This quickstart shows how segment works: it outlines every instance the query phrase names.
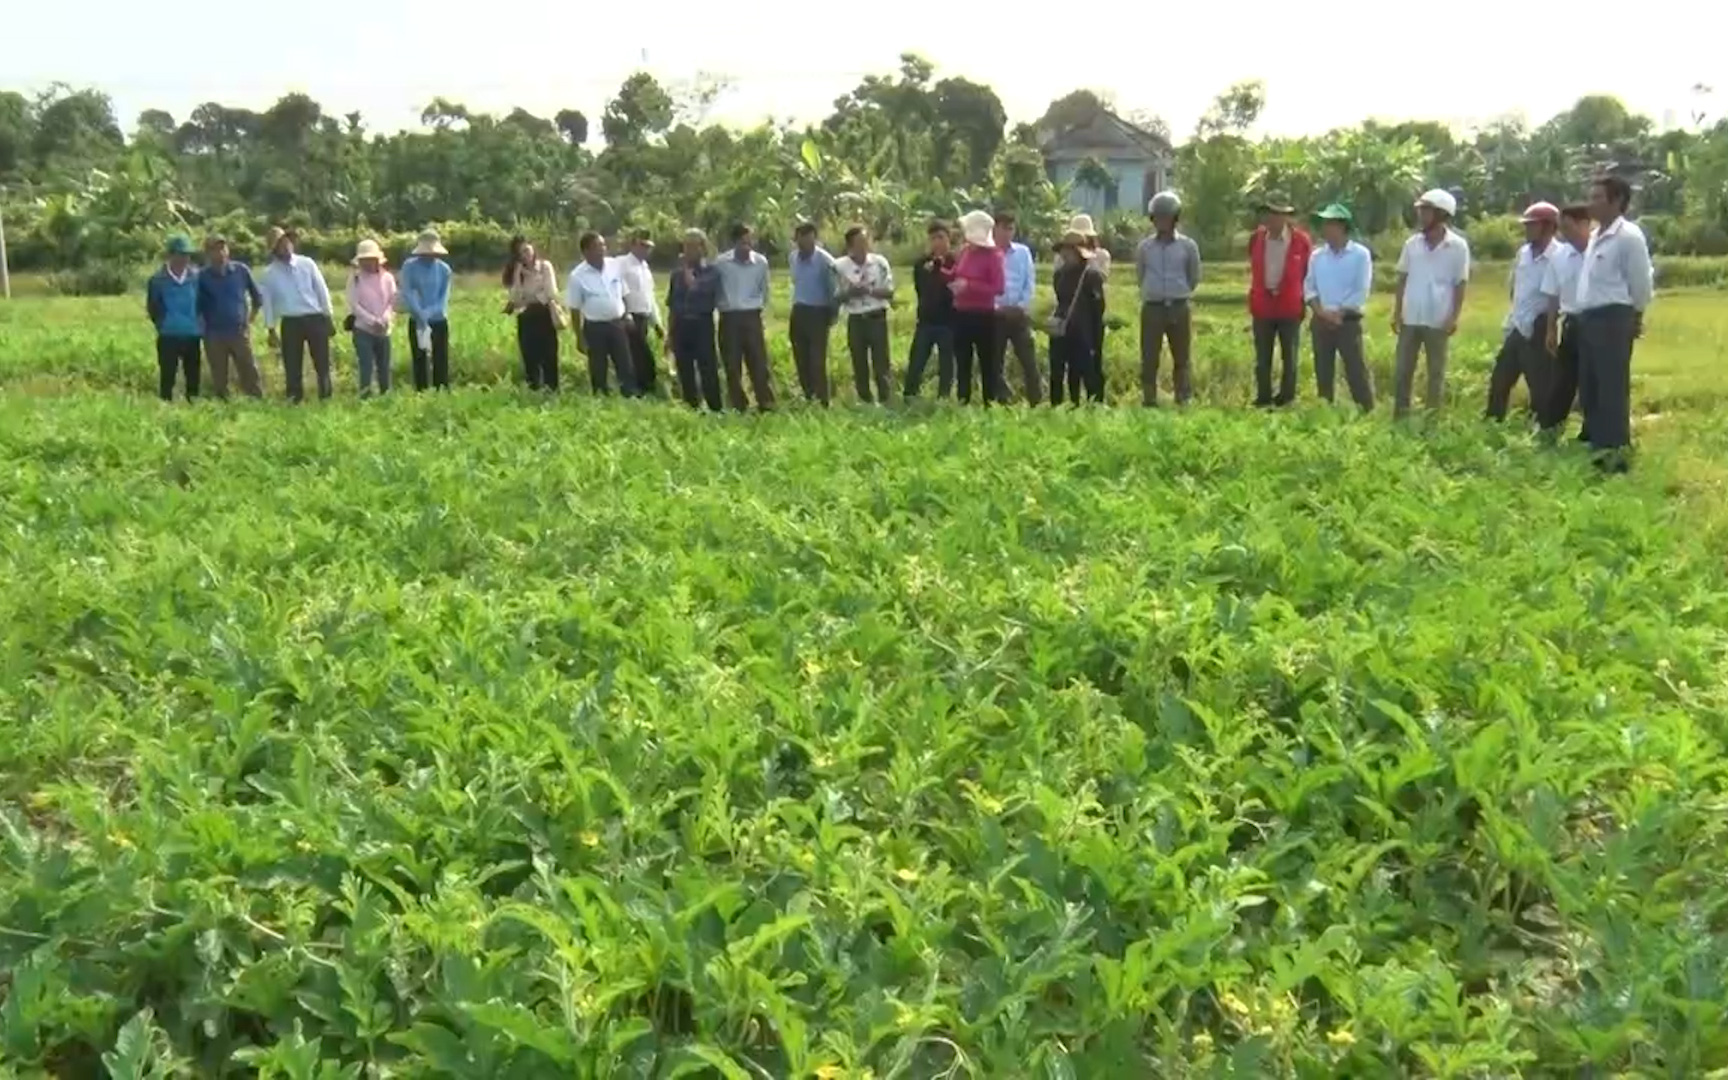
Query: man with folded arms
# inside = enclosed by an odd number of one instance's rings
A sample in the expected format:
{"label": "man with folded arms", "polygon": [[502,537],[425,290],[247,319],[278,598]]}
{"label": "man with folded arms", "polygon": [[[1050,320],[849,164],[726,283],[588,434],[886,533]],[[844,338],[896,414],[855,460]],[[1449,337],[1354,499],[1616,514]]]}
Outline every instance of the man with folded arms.
{"label": "man with folded arms", "polygon": [[1303,293],[1313,315],[1311,330],[1317,386],[1320,396],[1329,403],[1335,400],[1336,362],[1342,357],[1346,381],[1353,400],[1364,413],[1374,407],[1373,382],[1363,356],[1362,317],[1372,286],[1372,257],[1367,247],[1350,238],[1353,217],[1349,208],[1335,202],[1315,214],[1323,242],[1309,257]]}
{"label": "man with folded arms", "polygon": [[[891,267],[884,256],[871,250],[869,232],[861,226],[855,226],[846,233],[847,254],[834,262],[842,309],[847,317],[847,334],[859,401],[889,403],[890,377],[888,309],[893,296],[894,284]],[[872,377],[875,385],[874,399],[872,395]]]}

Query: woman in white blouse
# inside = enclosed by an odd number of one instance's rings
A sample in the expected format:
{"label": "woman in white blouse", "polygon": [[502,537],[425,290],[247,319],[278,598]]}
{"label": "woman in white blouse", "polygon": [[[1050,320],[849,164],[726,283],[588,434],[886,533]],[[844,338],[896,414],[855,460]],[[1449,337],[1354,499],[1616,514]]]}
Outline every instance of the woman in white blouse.
{"label": "woman in white blouse", "polygon": [[503,271],[502,280],[509,296],[504,313],[516,315],[517,336],[526,382],[531,389],[557,390],[559,386],[559,331],[564,322],[554,267],[550,262],[539,257],[534,246],[520,235],[511,240],[510,257]]}

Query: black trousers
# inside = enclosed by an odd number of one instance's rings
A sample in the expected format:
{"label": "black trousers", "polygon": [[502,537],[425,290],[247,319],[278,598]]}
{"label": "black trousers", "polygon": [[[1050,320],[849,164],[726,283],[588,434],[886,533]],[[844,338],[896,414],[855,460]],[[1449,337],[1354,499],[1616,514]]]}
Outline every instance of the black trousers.
{"label": "black trousers", "polygon": [[693,409],[705,402],[710,411],[719,412],[724,409],[718,365],[716,329],[713,316],[705,314],[675,318],[672,329],[671,344],[683,401]]}
{"label": "black trousers", "polygon": [[529,389],[559,390],[559,355],[558,330],[552,311],[547,305],[535,304],[525,308],[517,315],[517,338],[522,359],[525,380]]}
{"label": "black trousers", "polygon": [[1091,325],[1082,326],[1075,320],[1070,322],[1067,333],[1050,337],[1050,404],[1055,407],[1063,403],[1065,389],[1067,400],[1073,405],[1079,405],[1083,391],[1095,403],[1104,400],[1104,381],[1098,350],[1092,337],[1095,328]]}
{"label": "black trousers", "polygon": [[437,388],[449,388],[449,331],[447,319],[436,319],[427,321],[431,331],[431,350],[424,350],[420,347],[417,321],[410,317],[409,324],[413,382],[417,390],[425,390],[429,386]]}
{"label": "black trousers", "polygon": [[[1294,401],[1297,393],[1301,318],[1275,319],[1255,317],[1252,321],[1255,352],[1256,406],[1287,405]],[[1281,364],[1278,390],[1274,397],[1271,376],[1274,343],[1279,351]]]}
{"label": "black trousers", "polygon": [[165,401],[172,401],[177,371],[184,371],[185,398],[191,401],[199,394],[201,363],[200,338],[193,336],[159,335],[156,340],[156,351],[159,368],[159,397]]}
{"label": "black trousers", "polygon": [[620,390],[624,397],[636,397],[639,392],[635,383],[634,366],[626,326],[627,318],[613,321],[584,321],[582,328],[583,341],[588,355],[588,365],[592,390],[597,395],[609,395],[608,364],[616,373]]}
{"label": "black trousers", "polygon": [[626,327],[634,371],[636,388],[639,394],[653,394],[658,392],[657,359],[653,348],[652,335],[653,320],[646,314],[634,313],[629,315]]}
{"label": "black trousers", "polygon": [[[1028,405],[1039,405],[1043,397],[1041,371],[1037,361],[1036,346],[1032,335],[1030,320],[1025,311],[997,311],[998,323],[991,362],[985,366],[987,399],[1005,404],[1011,400],[1005,368],[1006,355],[1011,346],[1021,369],[1022,379]],[[995,392],[990,393],[990,385],[993,380]]]}
{"label": "black trousers", "polygon": [[[861,402],[869,403],[874,400],[886,404],[890,397],[889,326],[886,311],[849,315],[847,333],[857,395]],[[875,387],[875,398],[872,397],[872,379]]]}
{"label": "black trousers", "polygon": [[995,386],[988,373],[995,357],[998,322],[993,311],[962,311],[956,310],[953,322],[957,396],[961,403],[970,403],[975,365],[980,372],[985,403],[990,404]]}
{"label": "black trousers", "polygon": [[[1577,315],[1562,315],[1557,352],[1555,357],[1554,376],[1551,392],[1539,411],[1539,422],[1545,431],[1557,431],[1568,419],[1579,396],[1580,374],[1579,366],[1580,362],[1579,321]],[[1588,423],[1579,434],[1580,441],[1588,441]]]}
{"label": "black trousers", "polygon": [[1583,311],[1580,316],[1580,365],[1579,394],[1585,408],[1584,422],[1592,448],[1601,451],[1620,451],[1630,446],[1630,365],[1636,333],[1637,315],[1631,305],[1611,305]]}
{"label": "black trousers", "polygon": [[789,335],[795,367],[801,390],[807,400],[828,404],[831,396],[827,365],[830,328],[834,320],[834,309],[828,306],[809,304],[793,304],[789,318]]}
{"label": "black trousers", "polygon": [[1364,359],[1361,315],[1355,313],[1345,314],[1338,325],[1317,318],[1310,324],[1317,386],[1320,397],[1328,403],[1334,402],[1337,366],[1341,359],[1352,400],[1365,412],[1373,411],[1374,403],[1373,381]]}
{"label": "black trousers", "polygon": [[903,394],[907,397],[918,397],[930,355],[933,350],[938,354],[938,394],[945,399],[951,394],[954,377],[954,330],[951,322],[935,323],[921,321],[916,324],[909,354]]}
{"label": "black trousers", "polygon": [[1486,415],[1489,420],[1503,420],[1509,407],[1511,392],[1521,377],[1525,381],[1528,394],[1527,414],[1538,417],[1553,393],[1555,358],[1547,352],[1546,339],[1549,315],[1543,313],[1536,321],[1528,338],[1514,329],[1506,333],[1491,373]]}
{"label": "black trousers", "polygon": [[281,320],[279,337],[284,366],[287,397],[297,404],[304,398],[304,360],[307,353],[311,354],[318,395],[321,400],[330,398],[333,393],[331,370],[331,340],[335,331],[330,316],[318,315],[286,316]]}

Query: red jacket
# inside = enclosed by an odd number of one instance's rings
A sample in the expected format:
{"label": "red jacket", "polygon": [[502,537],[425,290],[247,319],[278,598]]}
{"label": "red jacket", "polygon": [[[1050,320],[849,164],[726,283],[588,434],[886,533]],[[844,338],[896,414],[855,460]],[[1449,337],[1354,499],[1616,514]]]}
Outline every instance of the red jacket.
{"label": "red jacket", "polygon": [[1266,289],[1262,254],[1267,234],[1263,226],[1256,229],[1250,240],[1249,250],[1251,271],[1249,306],[1252,317],[1274,319],[1301,319],[1304,311],[1304,283],[1313,243],[1308,234],[1292,226],[1286,253],[1284,275],[1275,294]]}

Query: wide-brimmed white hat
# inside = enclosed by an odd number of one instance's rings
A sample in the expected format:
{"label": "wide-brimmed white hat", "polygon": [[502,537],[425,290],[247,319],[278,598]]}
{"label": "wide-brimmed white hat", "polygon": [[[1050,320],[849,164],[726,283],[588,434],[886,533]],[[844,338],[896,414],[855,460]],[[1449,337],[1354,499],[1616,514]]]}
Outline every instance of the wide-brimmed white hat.
{"label": "wide-brimmed white hat", "polygon": [[993,214],[982,210],[974,210],[962,216],[959,221],[965,243],[982,247],[995,247],[993,232],[995,223]]}
{"label": "wide-brimmed white hat", "polygon": [[1074,215],[1069,221],[1066,231],[1079,234],[1083,237],[1089,239],[1098,236],[1092,217],[1088,214],[1080,213]]}
{"label": "wide-brimmed white hat", "polygon": [[439,234],[436,230],[427,230],[421,233],[412,254],[417,255],[447,255],[448,251],[441,242]]}
{"label": "wide-brimmed white hat", "polygon": [[1436,188],[1428,190],[1420,196],[1415,205],[1419,208],[1425,206],[1444,212],[1450,217],[1456,215],[1457,205],[1455,197],[1449,192],[1443,189]]}
{"label": "wide-brimmed white hat", "polygon": [[376,259],[382,262],[387,258],[380,244],[374,239],[368,238],[360,241],[357,246],[354,257],[356,264],[366,259]]}

